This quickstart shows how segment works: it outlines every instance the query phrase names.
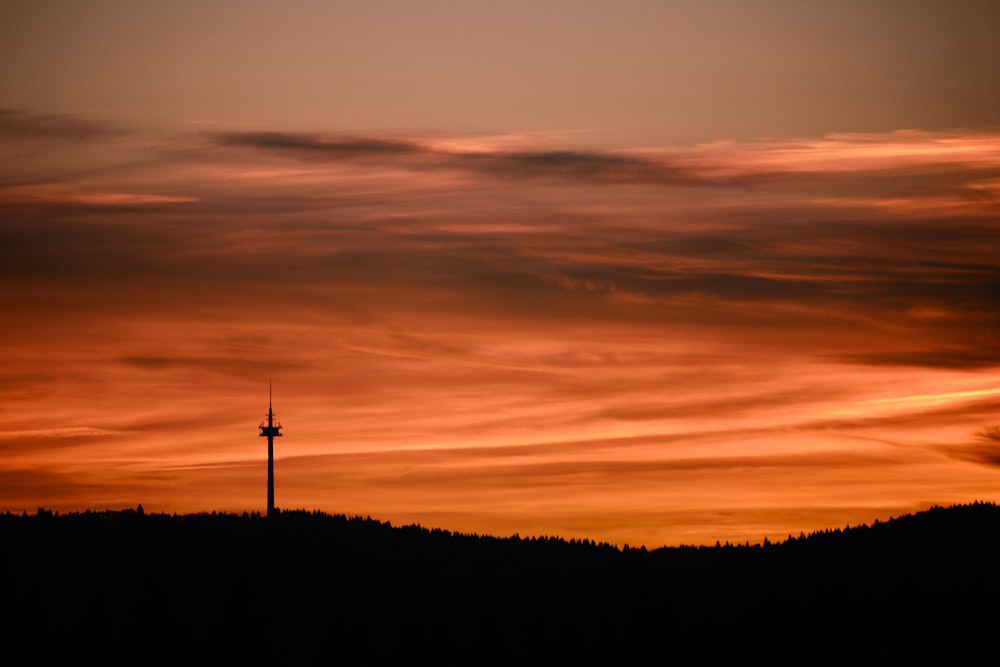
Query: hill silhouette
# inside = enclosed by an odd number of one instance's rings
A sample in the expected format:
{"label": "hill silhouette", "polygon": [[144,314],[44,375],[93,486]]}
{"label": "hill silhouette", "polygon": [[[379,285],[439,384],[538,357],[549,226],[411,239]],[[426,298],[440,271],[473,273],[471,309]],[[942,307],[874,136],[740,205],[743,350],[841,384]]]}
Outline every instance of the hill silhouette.
{"label": "hill silhouette", "polygon": [[931,509],[873,524],[812,533],[778,543],[634,549],[574,540],[473,535],[307,511],[284,511],[270,521],[258,515],[207,514],[187,515],[145,514],[140,510],[0,515],[0,590],[4,591],[0,638],[9,653],[33,656],[32,662],[87,658],[109,663],[174,664],[182,660],[291,664],[325,664],[424,659],[461,664],[551,660],[676,662],[763,659],[772,663],[941,657],[953,661],[992,652],[1000,578],[1000,508],[990,502]]}

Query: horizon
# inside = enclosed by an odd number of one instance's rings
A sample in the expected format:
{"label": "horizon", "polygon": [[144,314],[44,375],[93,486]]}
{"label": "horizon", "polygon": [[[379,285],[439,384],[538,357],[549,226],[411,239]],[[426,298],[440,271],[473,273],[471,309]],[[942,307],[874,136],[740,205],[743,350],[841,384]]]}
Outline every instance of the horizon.
{"label": "horizon", "polygon": [[796,535],[789,534],[777,539],[763,538],[757,541],[747,540],[738,543],[717,541],[711,544],[679,544],[650,547],[643,545],[616,544],[585,538],[567,538],[559,535],[539,534],[501,534],[454,531],[438,526],[428,526],[417,523],[395,524],[370,516],[350,515],[306,508],[285,509],[277,507],[273,516],[259,510],[236,512],[201,511],[183,514],[166,512],[146,512],[141,502],[134,507],[74,510],[63,512],[39,506],[33,514],[25,510],[20,513],[0,512],[2,516],[25,518],[53,518],[82,517],[117,514],[161,517],[171,519],[202,518],[222,518],[270,521],[280,520],[281,515],[318,517],[329,519],[338,519],[348,522],[372,522],[388,529],[416,529],[431,534],[442,534],[449,537],[476,538],[504,541],[554,541],[569,544],[582,544],[594,547],[609,548],[624,552],[635,550],[644,552],[662,549],[717,548],[750,548],[775,546],[821,536],[875,528],[898,521],[916,518],[939,511],[978,509],[984,507],[998,508],[997,502],[975,500],[968,503],[946,505],[933,505],[910,513],[894,515],[885,520],[875,519],[869,522],[822,528]]}
{"label": "horizon", "polygon": [[274,413],[284,429],[274,447],[275,505],[472,534],[554,536],[636,547],[756,543],[891,518],[931,507],[998,500],[1000,447],[1000,91],[1000,6],[990,2],[846,2],[818,8],[791,1],[467,3],[456,0],[286,3],[205,1],[147,5],[43,0],[0,8],[0,271],[2,275],[0,512],[72,511],[142,504],[147,513],[248,512],[266,510],[267,452],[257,431],[272,380]]}

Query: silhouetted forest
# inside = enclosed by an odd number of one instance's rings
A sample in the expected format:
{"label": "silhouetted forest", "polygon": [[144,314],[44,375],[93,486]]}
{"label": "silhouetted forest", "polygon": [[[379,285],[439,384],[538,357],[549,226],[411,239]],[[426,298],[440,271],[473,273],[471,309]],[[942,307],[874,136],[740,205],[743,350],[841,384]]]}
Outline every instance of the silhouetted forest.
{"label": "silhouetted forest", "polygon": [[271,521],[258,515],[201,514],[183,516],[124,511],[0,515],[0,589],[3,601],[0,635],[8,655],[28,655],[32,664],[65,660],[133,664],[167,664],[185,660],[285,664],[328,664],[427,659],[440,663],[484,664],[526,660],[682,663],[728,660],[807,663],[942,658],[954,661],[993,653],[1000,585],[1000,508],[988,502],[930,510],[874,524],[802,535],[779,543],[631,549],[574,540],[471,535],[307,511],[285,511]]}

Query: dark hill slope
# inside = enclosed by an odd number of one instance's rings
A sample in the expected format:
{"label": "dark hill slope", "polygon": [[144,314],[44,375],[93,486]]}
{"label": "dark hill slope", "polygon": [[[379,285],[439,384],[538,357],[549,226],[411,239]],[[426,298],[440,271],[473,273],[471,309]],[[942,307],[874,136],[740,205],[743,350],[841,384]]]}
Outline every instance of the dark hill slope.
{"label": "dark hill slope", "polygon": [[835,659],[959,657],[993,649],[1000,584],[1000,508],[978,503],[931,510],[872,525],[819,533],[765,546],[678,547],[646,551],[555,539],[494,538],[308,512],[285,512],[276,520],[230,515],[143,515],[136,511],[0,517],[0,587],[5,602],[0,631],[5,647],[28,650],[40,664],[68,657],[93,657],[115,662],[170,663],[189,659],[310,664],[430,657],[437,662],[481,662],[527,659],[624,660],[657,657],[659,661],[727,658],[822,662]]}

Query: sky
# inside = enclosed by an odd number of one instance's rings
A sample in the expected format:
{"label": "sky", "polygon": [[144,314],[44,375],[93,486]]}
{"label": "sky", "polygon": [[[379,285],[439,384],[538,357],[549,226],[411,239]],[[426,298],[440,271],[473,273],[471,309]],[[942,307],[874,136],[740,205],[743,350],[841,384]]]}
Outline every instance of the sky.
{"label": "sky", "polygon": [[275,442],[276,505],[477,534],[561,537],[649,547],[771,541],[957,503],[1000,500],[1000,52],[1000,5],[991,1],[555,1],[165,2],[41,0],[0,5],[0,511],[119,509],[143,505],[146,512],[264,511],[267,442],[257,434],[270,398],[284,435]]}

